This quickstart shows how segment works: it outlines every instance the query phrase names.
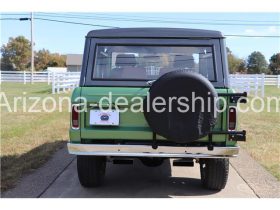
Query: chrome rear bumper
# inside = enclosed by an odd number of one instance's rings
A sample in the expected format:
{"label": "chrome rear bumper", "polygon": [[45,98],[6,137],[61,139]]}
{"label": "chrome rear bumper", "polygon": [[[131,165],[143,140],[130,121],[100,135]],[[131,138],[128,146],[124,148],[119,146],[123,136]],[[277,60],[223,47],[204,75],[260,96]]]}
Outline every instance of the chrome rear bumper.
{"label": "chrome rear bumper", "polygon": [[112,145],[98,144],[81,144],[67,143],[69,154],[81,155],[104,156],[114,156],[137,157],[156,157],[179,158],[223,158],[236,157],[239,151],[239,147],[214,147],[214,149],[210,151],[205,147],[190,147],[164,146],[160,146],[156,149],[154,149],[150,146],[146,145],[120,145],[116,144]]}

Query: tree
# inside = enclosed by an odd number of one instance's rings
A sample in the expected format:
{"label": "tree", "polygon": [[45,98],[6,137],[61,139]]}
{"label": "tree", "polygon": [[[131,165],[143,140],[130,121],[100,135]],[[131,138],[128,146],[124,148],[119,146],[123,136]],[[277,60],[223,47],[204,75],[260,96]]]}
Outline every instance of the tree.
{"label": "tree", "polygon": [[226,49],[227,53],[228,63],[230,73],[234,73],[239,72],[246,73],[246,65],[244,60],[239,58],[233,54],[231,50],[227,47]]}
{"label": "tree", "polygon": [[48,67],[65,67],[66,65],[66,56],[61,55],[57,53],[55,53],[51,54],[49,50],[43,49],[35,53],[36,54],[35,59],[35,69],[38,70],[43,70],[47,68]]}
{"label": "tree", "polygon": [[36,52],[35,51],[34,65],[36,70],[42,70],[47,68],[48,63],[50,59],[50,54],[49,50],[43,49]]}
{"label": "tree", "polygon": [[247,61],[247,65],[248,73],[257,74],[264,73],[268,73],[267,65],[267,61],[266,61],[264,56],[261,52],[257,51],[253,51],[249,56]]}
{"label": "tree", "polygon": [[65,55],[61,55],[57,53],[53,53],[52,55],[51,53],[51,57],[49,61],[48,66],[55,67],[65,67],[66,65],[66,57]]}
{"label": "tree", "polygon": [[238,72],[245,74],[247,73],[246,62],[245,60],[241,59],[242,60],[238,67]]}
{"label": "tree", "polygon": [[23,36],[19,36],[15,38],[10,37],[8,42],[6,45],[2,45],[1,50],[2,57],[1,60],[1,69],[8,70],[25,70],[29,68],[30,67],[31,49],[31,45],[30,41]]}
{"label": "tree", "polygon": [[[29,70],[31,61],[31,45],[30,41],[23,36],[19,36],[15,38],[10,37],[8,42],[6,45],[2,45],[1,50],[2,57],[1,58],[1,69],[6,70],[16,70],[20,71],[25,70]],[[50,50],[42,49],[35,53],[34,60],[35,70],[43,70],[50,66],[51,67],[66,67],[66,56],[55,53],[50,53]]]}
{"label": "tree", "polygon": [[271,70],[272,74],[278,75],[279,73],[280,75],[280,53],[278,53],[273,55],[272,55],[269,61],[270,61],[269,68]]}

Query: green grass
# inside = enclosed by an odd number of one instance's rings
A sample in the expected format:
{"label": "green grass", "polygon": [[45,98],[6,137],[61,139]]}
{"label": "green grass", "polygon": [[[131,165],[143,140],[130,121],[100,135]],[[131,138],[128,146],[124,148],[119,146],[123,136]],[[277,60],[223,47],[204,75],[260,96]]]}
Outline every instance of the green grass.
{"label": "green grass", "polygon": [[[25,173],[42,165],[57,149],[61,148],[63,144],[68,138],[69,116],[68,107],[66,101],[63,104],[63,112],[56,111],[51,113],[42,112],[40,113],[32,113],[24,112],[22,107],[23,103],[19,101],[17,105],[17,112],[10,112],[4,107],[1,108],[1,192],[14,186],[17,180]],[[51,86],[44,84],[34,83],[36,84],[8,83],[1,83],[1,91],[6,94],[9,103],[12,107],[14,104],[13,97],[23,96],[27,97],[34,96],[39,96],[43,98],[54,96],[58,102],[58,96],[70,96],[67,94],[51,95]],[[52,103],[48,100],[45,107],[52,108]],[[31,100],[27,100],[27,108],[35,101]],[[42,107],[42,101],[35,107],[38,108]],[[1,102],[2,104],[4,102],[2,97]],[[24,91],[27,94],[23,94]]]}
{"label": "green grass", "polygon": [[[241,147],[246,149],[251,156],[255,159],[272,174],[280,181],[280,112],[279,112],[276,112],[276,102],[272,102],[270,108],[271,106],[271,112],[263,111],[265,112],[255,113],[251,111],[247,113],[239,113],[240,128],[247,130],[247,141],[243,143],[239,143]],[[266,86],[265,91],[265,97],[271,96],[278,97],[280,104],[280,90],[275,86]],[[258,100],[256,103],[256,108],[261,106]],[[243,108],[249,105],[247,104],[242,106]],[[280,110],[279,103],[277,108]],[[267,108],[267,106],[264,107]]]}

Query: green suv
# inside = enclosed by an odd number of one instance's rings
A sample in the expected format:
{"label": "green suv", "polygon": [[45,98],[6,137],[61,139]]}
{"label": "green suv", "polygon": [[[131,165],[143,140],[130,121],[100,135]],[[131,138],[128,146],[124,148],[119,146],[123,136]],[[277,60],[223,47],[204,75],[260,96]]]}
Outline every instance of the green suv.
{"label": "green suv", "polygon": [[132,163],[137,157],[144,164],[150,167],[157,167],[170,158],[174,166],[193,166],[195,162],[200,164],[201,180],[203,186],[208,189],[219,190],[224,188],[228,179],[229,165],[229,158],[238,156],[239,148],[236,141],[245,141],[246,131],[237,131],[237,103],[246,101],[246,93],[236,93],[229,88],[227,58],[223,34],[217,31],[190,29],[162,28],[119,28],[117,29],[95,30],[89,32],[86,37],[80,81],[79,87],[74,89],[71,100],[72,106],[70,134],[70,140],[68,147],[69,153],[77,155],[77,165],[78,175],[81,185],[85,187],[95,187],[101,185],[104,181],[106,162],[111,159],[113,163],[125,164]]}

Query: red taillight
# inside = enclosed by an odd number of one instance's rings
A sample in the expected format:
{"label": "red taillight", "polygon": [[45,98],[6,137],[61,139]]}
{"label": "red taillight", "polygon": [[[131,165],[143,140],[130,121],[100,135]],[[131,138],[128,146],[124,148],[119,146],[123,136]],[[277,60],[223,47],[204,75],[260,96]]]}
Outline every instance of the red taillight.
{"label": "red taillight", "polygon": [[74,105],[72,107],[72,128],[77,129],[79,128],[79,117],[78,106]]}
{"label": "red taillight", "polygon": [[230,107],[229,110],[229,120],[228,129],[231,130],[235,130],[236,128],[236,108],[234,107]]}

